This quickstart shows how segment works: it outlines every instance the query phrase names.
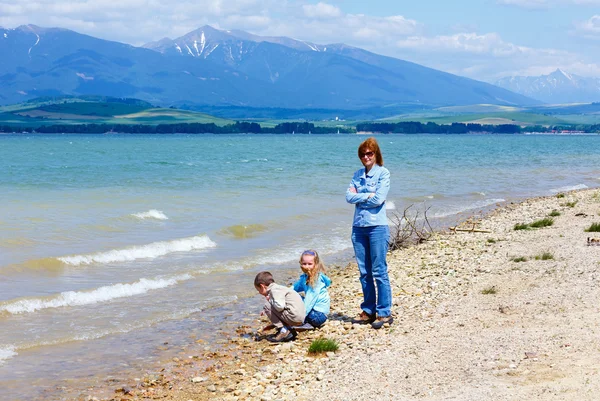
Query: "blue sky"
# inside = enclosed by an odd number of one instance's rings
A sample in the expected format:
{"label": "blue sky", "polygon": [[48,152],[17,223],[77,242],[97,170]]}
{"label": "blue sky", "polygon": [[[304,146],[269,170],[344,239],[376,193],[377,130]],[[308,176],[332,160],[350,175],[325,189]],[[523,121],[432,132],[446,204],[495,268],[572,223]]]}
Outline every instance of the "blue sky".
{"label": "blue sky", "polygon": [[204,25],[225,29],[242,29],[259,35],[286,36],[322,44],[343,43],[475,79],[492,82],[504,76],[547,74],[558,68],[579,75],[600,77],[600,0],[360,0],[329,0],[325,1],[293,0],[180,0],[176,2],[162,0],[0,0],[0,27],[11,28],[26,24],[34,24],[45,27],[62,27],[101,38],[139,45],[166,37],[175,38]]}

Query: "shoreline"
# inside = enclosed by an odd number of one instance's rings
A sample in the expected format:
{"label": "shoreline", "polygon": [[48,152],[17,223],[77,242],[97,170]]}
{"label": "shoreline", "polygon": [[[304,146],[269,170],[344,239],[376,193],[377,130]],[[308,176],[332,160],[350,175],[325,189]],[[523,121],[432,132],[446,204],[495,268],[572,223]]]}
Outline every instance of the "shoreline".
{"label": "shoreline", "polygon": [[[268,400],[371,399],[376,395],[383,399],[529,399],[548,399],[559,394],[562,400],[590,399],[600,391],[599,373],[594,363],[600,355],[597,325],[600,321],[595,304],[600,292],[597,288],[600,246],[588,246],[584,239],[600,235],[582,231],[592,223],[600,221],[600,189],[585,189],[565,193],[565,197],[545,196],[506,204],[490,211],[485,215],[466,219],[459,226],[484,230],[491,233],[463,232],[439,232],[428,242],[389,253],[388,262],[394,300],[395,324],[379,331],[347,322],[358,313],[362,295],[355,264],[329,267],[328,272],[333,282],[330,292],[332,300],[330,319],[321,330],[300,333],[296,342],[274,345],[264,341],[254,341],[253,335],[262,324],[258,319],[259,303],[254,316],[249,310],[246,324],[232,325],[219,344],[186,347],[157,371],[126,380],[126,385],[106,383],[101,399],[122,400],[140,399],[191,400]],[[340,346],[338,352],[320,357],[308,356],[307,350],[312,340],[323,336],[337,340]],[[560,212],[552,226],[538,229],[515,231],[514,224],[532,222],[547,216],[553,209]],[[98,399],[98,395],[91,389],[75,399]],[[542,253],[551,253],[554,259],[534,260]],[[514,262],[519,257],[528,258],[523,262]],[[566,202],[577,202],[572,208]]]}

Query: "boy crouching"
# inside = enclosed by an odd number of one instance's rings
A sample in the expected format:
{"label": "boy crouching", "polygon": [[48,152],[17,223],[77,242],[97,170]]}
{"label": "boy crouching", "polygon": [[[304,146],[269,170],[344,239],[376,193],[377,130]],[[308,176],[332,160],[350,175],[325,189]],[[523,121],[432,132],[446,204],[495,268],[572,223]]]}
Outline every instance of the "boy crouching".
{"label": "boy crouching", "polygon": [[271,273],[264,271],[257,274],[254,281],[254,285],[257,291],[266,298],[266,300],[261,315],[266,315],[270,320],[272,324],[265,327],[263,331],[274,328],[278,328],[278,334],[267,339],[272,342],[284,342],[293,340],[296,336],[296,331],[291,327],[303,325],[305,317],[305,307],[301,296],[291,288],[276,284]]}

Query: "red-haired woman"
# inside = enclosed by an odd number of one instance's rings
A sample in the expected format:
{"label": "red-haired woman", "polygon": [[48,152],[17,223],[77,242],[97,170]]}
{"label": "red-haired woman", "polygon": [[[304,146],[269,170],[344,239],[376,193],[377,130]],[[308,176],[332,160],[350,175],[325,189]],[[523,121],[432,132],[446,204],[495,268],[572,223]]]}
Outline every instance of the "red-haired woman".
{"label": "red-haired woman", "polygon": [[393,323],[391,311],[392,294],[388,274],[386,255],[388,250],[389,230],[385,202],[390,186],[390,173],[383,165],[383,159],[380,148],[375,138],[371,137],[362,142],[358,149],[358,156],[364,167],[356,171],[346,193],[346,201],[355,205],[355,209],[352,232],[352,241],[359,270],[364,299],[361,305],[362,313],[352,321],[358,324],[371,324],[372,328],[379,329],[384,325]]}

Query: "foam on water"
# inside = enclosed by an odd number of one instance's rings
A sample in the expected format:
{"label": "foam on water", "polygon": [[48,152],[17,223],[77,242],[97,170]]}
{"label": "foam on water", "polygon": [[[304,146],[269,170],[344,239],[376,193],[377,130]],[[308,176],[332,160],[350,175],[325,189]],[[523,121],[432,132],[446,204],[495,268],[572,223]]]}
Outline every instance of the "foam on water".
{"label": "foam on water", "polygon": [[155,209],[151,209],[151,210],[144,212],[131,214],[133,216],[143,220],[146,219],[167,220],[168,220],[168,217],[161,211]]}
{"label": "foam on water", "polygon": [[394,202],[392,201],[387,201],[387,199],[385,203],[386,205],[386,210],[396,210],[396,206]]}
{"label": "foam on water", "polygon": [[75,255],[56,258],[66,264],[77,266],[80,265],[88,265],[94,263],[107,263],[131,261],[139,259],[152,259],[172,253],[177,252],[188,252],[193,250],[197,250],[216,247],[216,243],[211,240],[208,236],[204,235],[168,241],[162,241],[140,246],[135,246],[127,248],[107,251],[84,255]]}
{"label": "foam on water", "polygon": [[4,363],[7,360],[17,355],[18,354],[14,351],[14,347],[10,346],[6,347],[7,346],[0,346],[0,365]]}
{"label": "foam on water", "polygon": [[161,278],[149,279],[143,278],[136,282],[132,283],[119,283],[114,285],[101,287],[91,291],[67,291],[51,297],[37,298],[29,298],[6,302],[0,304],[0,312],[7,312],[10,314],[18,314],[31,313],[40,310],[52,308],[57,308],[69,306],[80,306],[94,304],[101,302],[106,302],[114,299],[128,297],[143,294],[149,291],[175,285],[179,282],[191,279],[193,276],[186,274],[167,278]]}
{"label": "foam on water", "polygon": [[561,187],[559,188],[550,189],[550,192],[553,193],[569,192],[570,191],[585,189],[590,188],[586,185],[584,184],[577,184],[579,185]]}
{"label": "foam on water", "polygon": [[442,218],[459,214],[470,210],[482,208],[493,205],[497,203],[505,202],[505,199],[484,199],[486,200],[477,201],[469,204],[463,205],[448,205],[444,211],[439,211],[434,213],[429,217],[434,218]]}

